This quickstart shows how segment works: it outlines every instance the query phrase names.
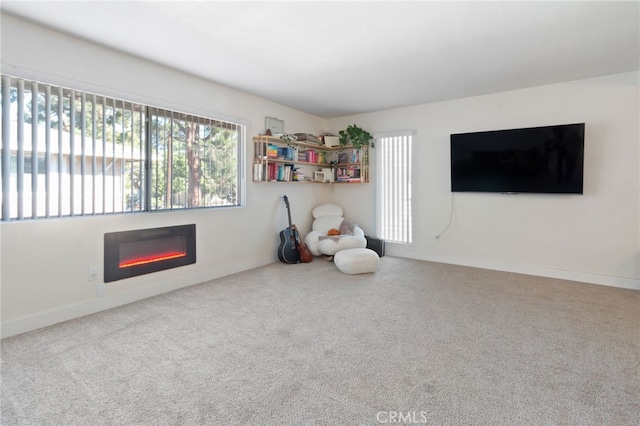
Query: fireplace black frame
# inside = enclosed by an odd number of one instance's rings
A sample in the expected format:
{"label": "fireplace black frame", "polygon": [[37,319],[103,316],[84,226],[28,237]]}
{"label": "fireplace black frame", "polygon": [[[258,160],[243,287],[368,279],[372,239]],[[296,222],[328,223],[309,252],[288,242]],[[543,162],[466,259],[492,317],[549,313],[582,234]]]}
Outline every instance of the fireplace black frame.
{"label": "fireplace black frame", "polygon": [[[165,270],[196,263],[196,231],[195,224],[125,231],[104,234],[104,283]],[[121,248],[123,244],[166,239],[184,237],[186,245],[186,255],[180,257],[165,259],[160,261],[132,266],[124,268],[120,267],[121,257]]]}

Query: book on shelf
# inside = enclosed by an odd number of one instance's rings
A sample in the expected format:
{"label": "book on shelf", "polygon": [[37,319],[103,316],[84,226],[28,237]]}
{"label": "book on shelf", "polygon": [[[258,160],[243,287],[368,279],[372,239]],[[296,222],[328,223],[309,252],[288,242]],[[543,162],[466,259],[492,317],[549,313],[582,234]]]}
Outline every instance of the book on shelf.
{"label": "book on shelf", "polygon": [[285,147],[280,147],[278,148],[277,157],[278,158],[286,160],[293,161],[298,158],[298,152],[297,148],[289,146]]}
{"label": "book on shelf", "polygon": [[347,164],[351,163],[356,164],[361,162],[361,151],[357,149],[355,149],[350,152],[342,152],[338,153],[338,164]]}
{"label": "book on shelf", "polygon": [[275,163],[269,163],[268,166],[268,173],[267,180],[272,181],[278,180],[277,179],[277,164]]}
{"label": "book on shelf", "polygon": [[256,181],[261,181],[265,180],[264,170],[263,165],[262,163],[255,163],[253,166],[253,180]]}
{"label": "book on shelf", "polygon": [[289,182],[293,180],[293,172],[294,164],[273,164],[274,166],[273,171],[272,180],[284,182]]}
{"label": "book on shelf", "polygon": [[269,144],[267,148],[267,157],[270,158],[277,158],[278,156],[278,146],[271,144]]}
{"label": "book on shelf", "polygon": [[336,174],[338,178],[360,178],[360,168],[357,166],[350,166],[344,167],[338,167],[336,171]]}
{"label": "book on shelf", "polygon": [[303,151],[299,151],[298,157],[298,161],[306,162],[311,163],[318,163],[319,161],[319,156],[317,151],[315,150],[310,149]]}
{"label": "book on shelf", "polygon": [[267,165],[266,172],[263,163],[255,163],[253,166],[253,181],[284,181],[303,180],[304,176],[299,169],[294,169],[294,164],[281,164],[271,163]]}
{"label": "book on shelf", "polygon": [[347,183],[358,183],[362,182],[362,179],[360,177],[356,177],[340,176],[342,177],[338,177],[336,181],[338,182]]}
{"label": "book on shelf", "polygon": [[254,145],[255,158],[263,158],[267,156],[267,146],[265,143],[259,142],[255,142]]}

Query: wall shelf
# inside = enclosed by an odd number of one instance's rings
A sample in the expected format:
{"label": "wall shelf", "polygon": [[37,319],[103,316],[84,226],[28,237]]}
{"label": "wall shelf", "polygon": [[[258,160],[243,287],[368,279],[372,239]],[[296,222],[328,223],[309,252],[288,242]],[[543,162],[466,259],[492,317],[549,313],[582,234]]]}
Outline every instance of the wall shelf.
{"label": "wall shelf", "polygon": [[271,136],[257,136],[252,139],[254,143],[253,166],[253,182],[260,182],[329,183],[333,184],[352,183],[367,183],[369,179],[368,146],[357,149],[351,146],[326,147],[322,145],[299,141],[287,141]]}

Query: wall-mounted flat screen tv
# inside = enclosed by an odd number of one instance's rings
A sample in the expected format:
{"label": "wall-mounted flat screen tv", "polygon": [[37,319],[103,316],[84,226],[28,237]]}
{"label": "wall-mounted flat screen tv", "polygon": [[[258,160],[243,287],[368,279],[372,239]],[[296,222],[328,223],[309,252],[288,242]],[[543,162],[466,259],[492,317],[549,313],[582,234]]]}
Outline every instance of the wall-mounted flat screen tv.
{"label": "wall-mounted flat screen tv", "polygon": [[569,194],[583,194],[583,168],[585,123],[538,127],[451,134],[451,192],[544,193]]}

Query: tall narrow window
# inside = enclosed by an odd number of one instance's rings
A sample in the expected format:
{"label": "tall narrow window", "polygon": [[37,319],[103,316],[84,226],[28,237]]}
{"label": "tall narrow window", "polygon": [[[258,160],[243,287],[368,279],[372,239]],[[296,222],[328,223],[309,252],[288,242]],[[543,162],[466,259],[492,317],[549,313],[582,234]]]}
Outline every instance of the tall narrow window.
{"label": "tall narrow window", "polygon": [[376,139],[377,173],[377,236],[385,241],[399,243],[411,243],[412,239],[411,179],[412,173],[412,131],[407,131],[378,134],[374,135]]}

